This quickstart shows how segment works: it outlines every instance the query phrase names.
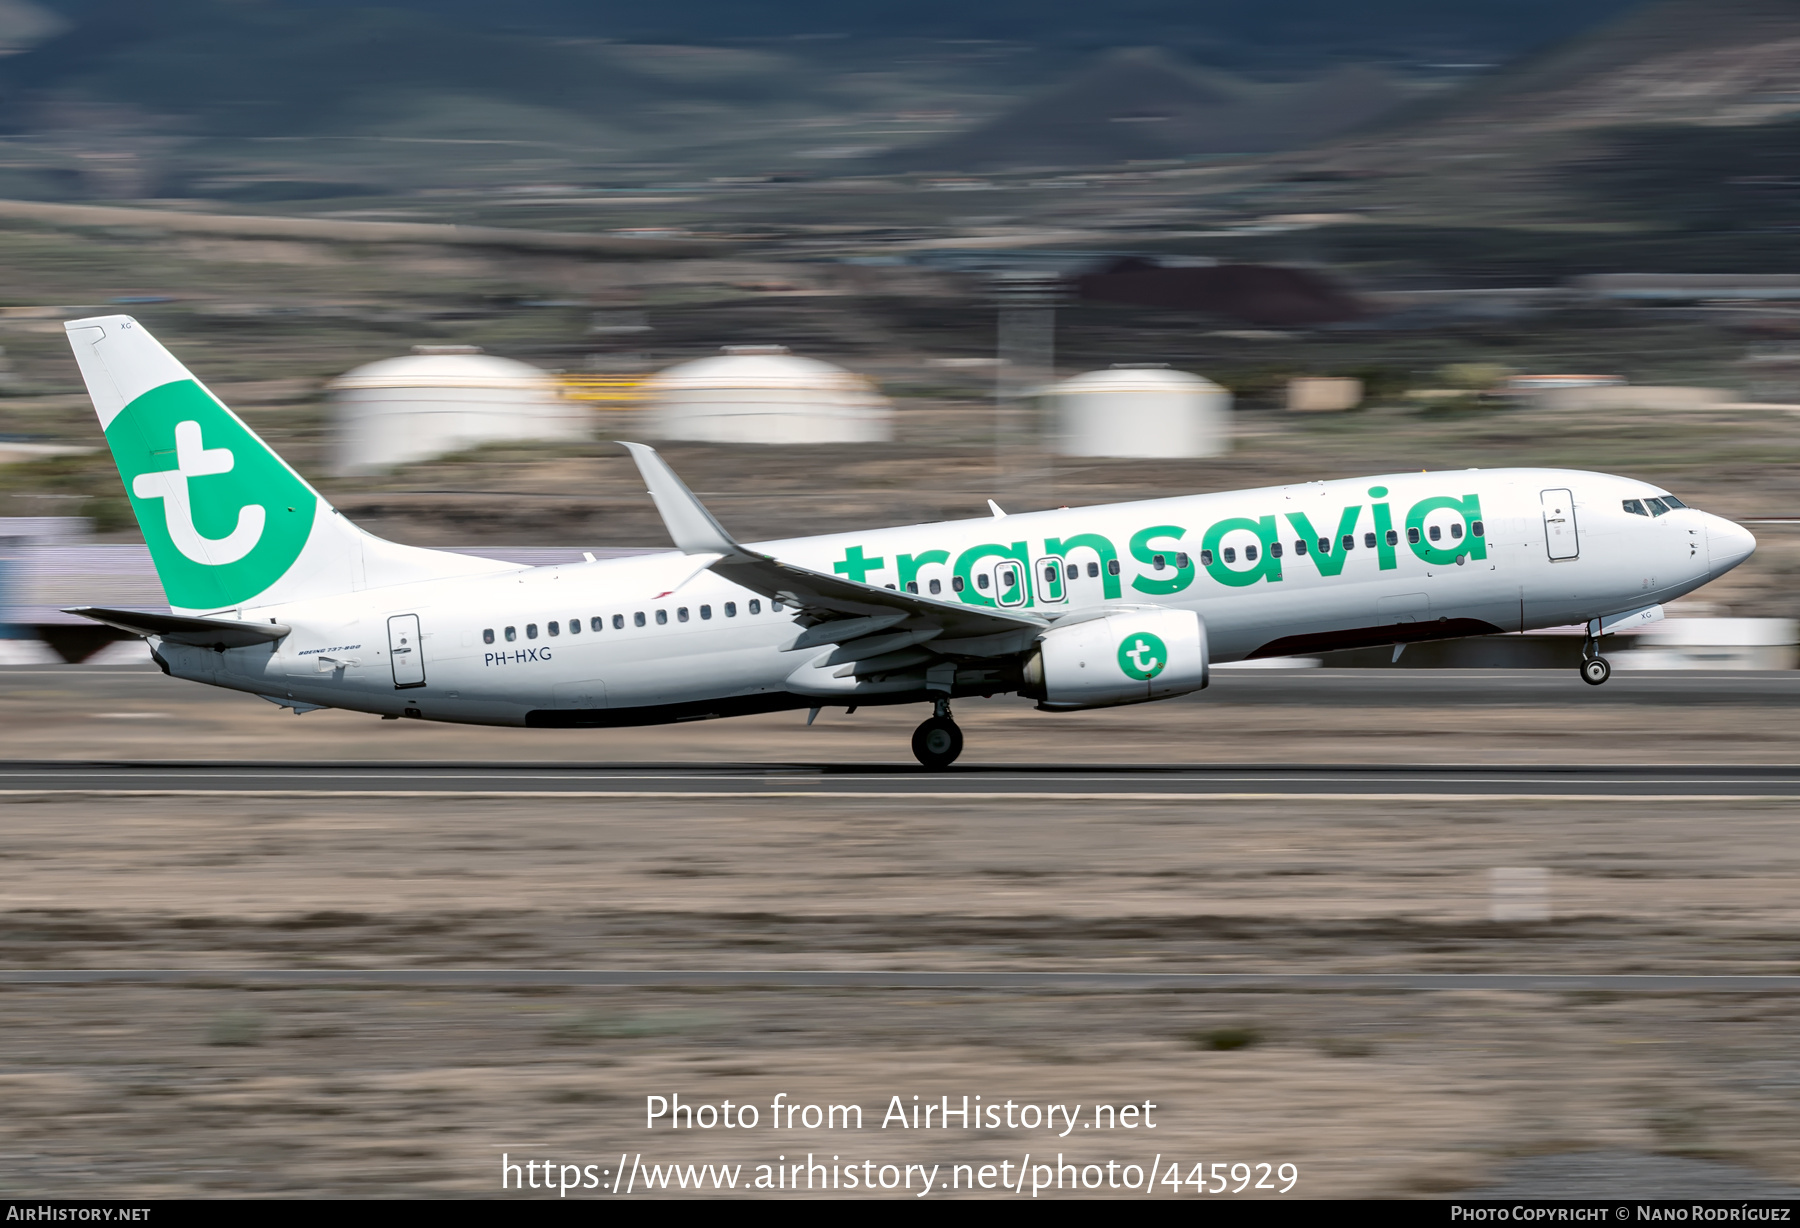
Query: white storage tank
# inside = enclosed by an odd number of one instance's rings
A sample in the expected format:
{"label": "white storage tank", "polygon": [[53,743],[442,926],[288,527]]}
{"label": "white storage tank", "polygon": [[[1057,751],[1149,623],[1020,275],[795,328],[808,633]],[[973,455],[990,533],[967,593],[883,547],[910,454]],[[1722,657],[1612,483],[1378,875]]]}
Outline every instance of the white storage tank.
{"label": "white storage tank", "polygon": [[1067,455],[1156,458],[1220,456],[1230,449],[1230,393],[1218,384],[1197,375],[1170,369],[1166,364],[1116,364],[1108,370],[1090,372],[1062,382],[1050,390],[1055,409],[1058,450]]}
{"label": "white storage tank", "polygon": [[642,387],[643,398],[655,415],[656,430],[665,439],[725,443],[800,444],[887,442],[893,435],[893,408],[867,378],[828,363],[796,356],[780,346],[728,346],[719,356],[678,364],[650,378]]}
{"label": "white storage tank", "polygon": [[378,361],[351,371],[330,384],[337,410],[338,432],[334,469],[339,475],[379,471],[493,442],[577,440],[588,437],[589,413],[578,403],[563,397],[559,383],[552,375],[525,363],[489,355],[472,346],[418,346],[411,355]]}
{"label": "white storage tank", "polygon": [[1673,618],[1656,624],[1636,638],[1636,648],[1609,657],[1615,666],[1625,669],[1661,670],[1684,669],[1739,670],[1790,670],[1800,663],[1800,623],[1786,618]]}

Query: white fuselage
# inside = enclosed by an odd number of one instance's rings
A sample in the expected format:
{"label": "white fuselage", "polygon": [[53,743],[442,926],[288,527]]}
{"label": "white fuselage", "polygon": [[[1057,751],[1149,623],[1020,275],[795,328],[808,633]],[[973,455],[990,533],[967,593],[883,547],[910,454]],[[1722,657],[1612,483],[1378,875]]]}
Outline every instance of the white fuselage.
{"label": "white fuselage", "polygon": [[[1579,623],[1656,604],[1692,591],[1749,556],[1755,540],[1735,523],[1694,509],[1633,515],[1624,504],[1660,493],[1636,480],[1579,471],[1514,469],[1391,475],[756,543],[754,549],[804,568],[973,604],[1015,608],[1055,620],[1097,607],[1156,606],[1191,609],[1203,618],[1213,660],[1223,661]],[[671,553],[413,583],[239,612],[241,619],[284,623],[294,630],[277,644],[218,651],[160,643],[157,655],[171,674],[285,702],[479,724],[558,724],[557,713],[605,713],[587,724],[632,724],[866,700],[799,690],[789,679],[825,650],[781,651],[795,637],[794,612],[726,581],[682,554]]]}

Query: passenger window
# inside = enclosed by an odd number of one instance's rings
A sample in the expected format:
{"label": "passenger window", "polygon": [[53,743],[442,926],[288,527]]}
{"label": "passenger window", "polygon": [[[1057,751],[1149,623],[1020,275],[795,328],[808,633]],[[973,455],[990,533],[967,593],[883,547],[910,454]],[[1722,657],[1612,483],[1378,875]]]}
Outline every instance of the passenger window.
{"label": "passenger window", "polygon": [[1435,542],[1441,539],[1441,530],[1439,526],[1433,525],[1428,528],[1429,539]]}
{"label": "passenger window", "polygon": [[761,603],[759,599],[753,599],[748,602],[748,613],[751,615],[759,615],[761,612]]}
{"label": "passenger window", "polygon": [[1480,538],[1484,536],[1484,523],[1480,520],[1475,520],[1471,526],[1471,531],[1474,537]]}
{"label": "passenger window", "polygon": [[1116,576],[1120,575],[1120,562],[1116,559],[1108,560],[1107,569],[1109,575]]}
{"label": "passenger window", "polygon": [[1331,547],[1331,541],[1327,538],[1320,538],[1317,543],[1318,547],[1318,552],[1323,555],[1329,555]]}
{"label": "passenger window", "polygon": [[1622,501],[1623,510],[1629,514],[1644,516],[1648,514],[1645,510],[1641,501],[1636,499],[1627,499]]}
{"label": "passenger window", "polygon": [[1153,563],[1153,569],[1159,571],[1164,569],[1166,565],[1165,556],[1161,554],[1153,555],[1152,565]]}
{"label": "passenger window", "polygon": [[1415,527],[1408,527],[1408,542],[1415,545],[1421,543],[1421,537],[1419,529]]}
{"label": "passenger window", "polygon": [[933,579],[929,581],[929,592],[933,595],[937,595],[941,593],[941,582],[937,579]]}
{"label": "passenger window", "polygon": [[1462,523],[1458,522],[1450,525],[1450,535],[1453,540],[1460,540],[1464,534]]}
{"label": "passenger window", "polygon": [[1201,565],[1205,567],[1211,567],[1214,561],[1214,556],[1210,550],[1201,550],[1200,555]]}
{"label": "passenger window", "polygon": [[1066,579],[1072,580],[1080,577],[1080,567],[1076,564],[1067,564],[1065,572]]}
{"label": "passenger window", "polygon": [[640,611],[633,614],[633,622],[634,626],[641,628],[646,626],[647,620],[644,612]]}
{"label": "passenger window", "polygon": [[906,590],[912,594],[918,594],[919,590],[918,583],[915,581],[910,581],[907,583]]}
{"label": "passenger window", "polygon": [[504,630],[504,639],[508,642],[514,642],[516,639],[516,629],[512,626],[507,626]]}
{"label": "passenger window", "polygon": [[709,605],[702,605],[699,608],[700,617],[703,621],[712,619],[712,607]]}
{"label": "passenger window", "polygon": [[733,618],[737,616],[737,607],[735,602],[726,602],[723,607],[726,618]]}
{"label": "passenger window", "polygon": [[495,641],[495,634],[492,628],[483,630],[483,643],[492,645]]}
{"label": "passenger window", "polygon": [[1353,534],[1347,534],[1342,537],[1342,549],[1347,552],[1353,550],[1355,545],[1355,538]]}
{"label": "passenger window", "polygon": [[1258,556],[1258,548],[1254,545],[1246,545],[1244,552],[1246,560],[1253,562],[1257,560]]}
{"label": "passenger window", "polygon": [[772,613],[780,613],[783,609],[783,603],[778,599],[771,599],[770,604],[770,609]]}
{"label": "passenger window", "polygon": [[547,631],[548,635],[554,637],[560,634],[559,622],[554,620],[547,623]]}
{"label": "passenger window", "polygon": [[1278,541],[1269,543],[1269,550],[1272,557],[1279,558],[1283,556],[1283,545]]}
{"label": "passenger window", "polygon": [[612,623],[614,630],[623,629],[624,625],[624,616],[621,614],[616,614],[612,616]]}
{"label": "passenger window", "polygon": [[977,588],[985,590],[989,585],[989,579],[985,572],[977,575],[976,580]]}
{"label": "passenger window", "polygon": [[1294,551],[1297,556],[1305,556],[1308,551],[1307,542],[1303,539],[1296,539],[1294,543]]}
{"label": "passenger window", "polygon": [[1008,568],[1001,573],[1000,578],[1002,583],[1009,589],[1017,585],[1018,581],[1016,572],[1013,568]]}
{"label": "passenger window", "polygon": [[666,625],[668,621],[668,615],[666,609],[658,609],[655,613],[655,620],[658,625]]}
{"label": "passenger window", "polygon": [[1044,580],[1050,584],[1054,584],[1057,579],[1057,568],[1053,565],[1047,565],[1044,570]]}
{"label": "passenger window", "polygon": [[1230,564],[1236,562],[1236,552],[1234,547],[1227,547],[1223,549],[1223,559],[1225,563]]}
{"label": "passenger window", "polygon": [[1390,546],[1398,545],[1398,531],[1389,529],[1385,532],[1386,543]]}
{"label": "passenger window", "polygon": [[897,586],[892,583],[887,583],[884,587],[891,591],[897,591]]}
{"label": "passenger window", "polygon": [[1178,570],[1187,570],[1190,566],[1190,557],[1186,552],[1177,553],[1175,562]]}
{"label": "passenger window", "polygon": [[526,629],[526,636],[527,640],[535,640],[538,636],[538,628],[536,624],[527,624]]}
{"label": "passenger window", "polygon": [[1087,575],[1091,578],[1097,578],[1100,574],[1100,568],[1098,562],[1090,562],[1086,565]]}
{"label": "passenger window", "polygon": [[951,582],[953,592],[960,593],[965,590],[965,582],[962,576],[954,576]]}
{"label": "passenger window", "polygon": [[602,616],[593,616],[590,621],[590,629],[595,632],[599,632],[603,629],[604,623]]}
{"label": "passenger window", "polygon": [[1377,547],[1377,538],[1375,532],[1368,532],[1364,534],[1364,548],[1373,549]]}
{"label": "passenger window", "polygon": [[573,618],[568,621],[568,629],[571,634],[579,634],[582,629],[581,619],[577,618]]}
{"label": "passenger window", "polygon": [[690,621],[689,611],[687,607],[679,607],[677,611],[677,620],[684,623]]}

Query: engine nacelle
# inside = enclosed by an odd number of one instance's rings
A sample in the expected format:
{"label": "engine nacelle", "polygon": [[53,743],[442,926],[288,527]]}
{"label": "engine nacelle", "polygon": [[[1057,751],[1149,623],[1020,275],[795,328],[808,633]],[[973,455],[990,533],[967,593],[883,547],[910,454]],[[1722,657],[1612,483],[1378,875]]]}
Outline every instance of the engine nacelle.
{"label": "engine nacelle", "polygon": [[1192,611],[1164,609],[1125,612],[1051,629],[1040,639],[1038,651],[1026,662],[1021,693],[1039,701],[1039,709],[1065,711],[1151,701],[1197,691],[1208,685],[1208,655],[1204,622]]}

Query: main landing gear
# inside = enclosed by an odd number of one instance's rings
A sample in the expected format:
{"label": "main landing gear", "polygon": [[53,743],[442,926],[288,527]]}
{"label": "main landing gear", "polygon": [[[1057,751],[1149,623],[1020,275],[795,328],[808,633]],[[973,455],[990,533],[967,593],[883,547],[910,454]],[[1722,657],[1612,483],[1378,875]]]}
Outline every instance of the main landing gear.
{"label": "main landing gear", "polygon": [[1604,684],[1610,677],[1612,670],[1609,662],[1599,654],[1598,640],[1591,638],[1584,640],[1582,663],[1580,667],[1580,675],[1583,681],[1590,685],[1597,686]]}
{"label": "main landing gear", "polygon": [[919,762],[928,769],[941,769],[949,767],[962,753],[964,741],[962,732],[951,716],[948,699],[938,699],[935,704],[934,716],[919,724],[912,737],[912,750]]}

